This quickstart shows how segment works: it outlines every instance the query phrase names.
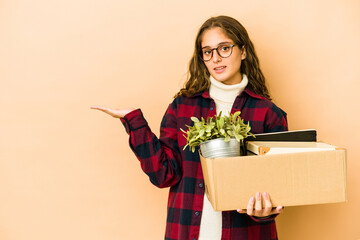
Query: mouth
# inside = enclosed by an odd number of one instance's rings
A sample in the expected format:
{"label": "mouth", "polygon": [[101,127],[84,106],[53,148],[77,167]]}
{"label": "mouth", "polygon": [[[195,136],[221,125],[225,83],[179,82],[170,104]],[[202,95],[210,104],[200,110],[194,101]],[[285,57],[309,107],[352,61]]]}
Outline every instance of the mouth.
{"label": "mouth", "polygon": [[218,66],[220,67],[213,68],[216,73],[220,73],[224,71],[225,71],[226,66]]}

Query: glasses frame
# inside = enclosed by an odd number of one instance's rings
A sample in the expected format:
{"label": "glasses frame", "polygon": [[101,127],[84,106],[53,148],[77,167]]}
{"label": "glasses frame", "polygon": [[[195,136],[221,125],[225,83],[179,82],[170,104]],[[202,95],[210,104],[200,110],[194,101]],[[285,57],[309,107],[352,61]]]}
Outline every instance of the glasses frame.
{"label": "glasses frame", "polygon": [[[233,51],[233,47],[237,45],[235,44],[229,44],[230,48],[231,48],[231,52],[230,52],[229,56],[224,57],[220,54],[218,49],[220,48],[218,47],[223,47],[224,45],[228,45],[226,44],[222,44],[220,45],[215,48],[209,49],[211,52],[211,56],[208,60],[204,60],[203,56],[203,52],[202,50],[200,56],[203,61],[206,62],[210,61],[213,57],[213,51],[216,50],[217,54],[222,58],[227,58],[231,56]],[[203,50],[203,49],[204,48],[200,49]]]}

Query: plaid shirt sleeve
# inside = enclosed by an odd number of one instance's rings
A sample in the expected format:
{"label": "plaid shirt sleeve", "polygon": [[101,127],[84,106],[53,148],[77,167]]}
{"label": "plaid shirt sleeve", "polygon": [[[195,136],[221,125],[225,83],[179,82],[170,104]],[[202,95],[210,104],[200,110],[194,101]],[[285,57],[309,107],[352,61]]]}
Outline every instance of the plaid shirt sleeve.
{"label": "plaid shirt sleeve", "polygon": [[162,123],[160,140],[152,132],[140,109],[135,110],[124,116],[121,120],[126,129],[126,130],[130,137],[129,142],[131,148],[140,162],[143,170],[149,177],[151,182],[158,187],[162,188],[175,185],[182,178],[181,163],[181,157],[178,148],[177,139],[176,118],[175,113],[170,106],[169,106],[163,119]]}

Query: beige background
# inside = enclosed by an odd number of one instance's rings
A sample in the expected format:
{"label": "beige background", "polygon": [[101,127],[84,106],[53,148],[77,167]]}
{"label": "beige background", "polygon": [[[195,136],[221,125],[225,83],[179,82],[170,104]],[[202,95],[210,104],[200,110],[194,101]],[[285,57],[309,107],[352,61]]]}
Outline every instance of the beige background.
{"label": "beige background", "polygon": [[360,4],[359,0],[231,1],[159,1],[64,0],[60,1],[0,0],[0,7],[0,193],[0,240],[50,240],[79,239],[96,240],[141,239],[163,239],[166,218],[167,189],[157,189],[151,185],[128,146],[128,139],[120,121],[88,108],[94,104],[116,107],[141,107],[152,129],[157,133],[164,111],[184,81],[197,30],[207,17],[223,14],[235,17],[247,28],[255,45],[275,103],[287,111],[291,130],[313,128],[318,129],[318,139],[348,149],[348,203],[294,207],[288,207],[278,218],[279,235],[281,239],[354,240],[360,239],[360,227],[357,219],[360,212],[360,165],[358,148],[359,130],[358,98],[360,73]]}

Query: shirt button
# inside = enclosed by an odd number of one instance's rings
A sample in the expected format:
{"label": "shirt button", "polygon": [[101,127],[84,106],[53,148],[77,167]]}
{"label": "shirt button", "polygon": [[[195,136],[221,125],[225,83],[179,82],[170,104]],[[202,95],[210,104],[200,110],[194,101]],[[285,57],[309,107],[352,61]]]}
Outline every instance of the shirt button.
{"label": "shirt button", "polygon": [[200,212],[196,211],[195,214],[197,216],[201,215],[200,214]]}
{"label": "shirt button", "polygon": [[199,186],[201,188],[203,188],[204,184],[203,186],[203,183],[199,183],[198,187]]}
{"label": "shirt button", "polygon": [[214,108],[212,107],[210,109],[212,112]]}
{"label": "shirt button", "polygon": [[196,238],[191,239],[194,240],[196,240]]}

